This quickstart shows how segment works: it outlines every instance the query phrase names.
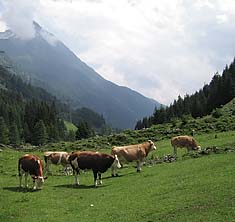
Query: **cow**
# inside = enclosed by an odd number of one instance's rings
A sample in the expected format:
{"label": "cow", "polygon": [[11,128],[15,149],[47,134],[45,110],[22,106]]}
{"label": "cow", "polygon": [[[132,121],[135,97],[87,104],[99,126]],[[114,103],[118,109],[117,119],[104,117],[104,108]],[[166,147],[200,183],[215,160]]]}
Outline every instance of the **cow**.
{"label": "cow", "polygon": [[47,175],[50,171],[49,166],[51,165],[49,164],[62,165],[64,169],[64,173],[67,175],[69,175],[69,167],[70,165],[68,160],[69,154],[67,152],[55,151],[46,151],[48,152],[44,152],[44,156],[45,164],[46,164],[45,168]]}
{"label": "cow", "polygon": [[[79,186],[78,173],[80,173],[80,170],[90,169],[93,171],[94,181],[94,187],[98,187],[96,186],[102,184],[102,181],[101,174],[107,171],[111,166],[115,165],[115,167],[120,168],[121,166],[117,157],[118,156],[113,156],[108,154],[96,152],[88,151],[79,151],[75,152],[72,152],[70,156],[69,157],[69,161],[73,169],[73,172],[75,176],[75,185]],[[98,178],[97,180],[97,176],[98,174]]]}
{"label": "cow", "polygon": [[22,178],[24,174],[25,178],[25,187],[28,188],[28,174],[30,174],[33,180],[33,190],[40,189],[41,189],[45,179],[47,179],[47,177],[43,177],[43,165],[42,161],[38,156],[30,154],[27,154],[18,159],[18,169],[20,185],[19,185],[21,189],[23,187],[22,182]]}
{"label": "cow", "polygon": [[[117,155],[118,159],[119,157],[120,162],[125,162],[125,161],[129,162],[136,161],[137,163],[137,172],[141,172],[142,169],[141,168],[144,160],[148,155],[150,151],[155,150],[156,150],[156,146],[154,144],[151,140],[147,140],[149,141],[140,144],[130,145],[127,146],[113,147],[111,153],[113,155]],[[113,167],[112,168],[112,176],[118,176],[117,172],[117,168]]]}
{"label": "cow", "polygon": [[194,138],[190,136],[184,135],[186,136],[178,136],[171,138],[171,144],[173,148],[174,152],[174,155],[176,158],[177,154],[177,147],[183,148],[183,147],[187,148],[188,153],[191,150],[196,150],[200,151],[201,149],[201,147],[199,146]]}

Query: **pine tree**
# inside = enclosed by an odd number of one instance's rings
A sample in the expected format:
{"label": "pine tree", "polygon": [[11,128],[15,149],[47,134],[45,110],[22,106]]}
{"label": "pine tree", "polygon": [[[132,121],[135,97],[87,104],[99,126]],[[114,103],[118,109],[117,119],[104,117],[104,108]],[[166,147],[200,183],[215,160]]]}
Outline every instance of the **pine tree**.
{"label": "pine tree", "polygon": [[78,128],[76,132],[76,138],[79,140],[84,138],[88,138],[92,136],[93,133],[91,128],[88,126],[87,122],[82,122],[78,125],[77,129]]}
{"label": "pine tree", "polygon": [[11,144],[12,144],[16,145],[20,143],[20,138],[19,131],[15,123],[12,123],[10,127],[9,134],[10,145]]}
{"label": "pine tree", "polygon": [[69,131],[67,135],[67,141],[69,141],[74,142],[76,139],[76,132],[73,130],[69,130]]}
{"label": "pine tree", "polygon": [[33,135],[33,141],[34,145],[43,145],[47,142],[48,138],[48,136],[46,128],[44,122],[41,120],[39,120],[35,125]]}
{"label": "pine tree", "polygon": [[9,144],[9,133],[7,125],[6,125],[4,120],[1,116],[0,119],[0,143],[5,144]]}
{"label": "pine tree", "polygon": [[31,133],[29,129],[28,125],[25,121],[24,126],[23,133],[24,137],[23,135],[24,139],[24,141],[27,143],[31,143],[32,142],[32,138]]}

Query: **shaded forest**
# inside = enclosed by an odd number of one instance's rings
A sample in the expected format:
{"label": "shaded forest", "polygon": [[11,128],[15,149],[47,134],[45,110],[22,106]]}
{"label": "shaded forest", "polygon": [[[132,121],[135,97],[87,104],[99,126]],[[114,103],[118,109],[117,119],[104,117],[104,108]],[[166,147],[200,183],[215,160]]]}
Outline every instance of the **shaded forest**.
{"label": "shaded forest", "polygon": [[[104,117],[87,108],[82,108],[73,110],[67,105],[62,103],[54,96],[53,96],[45,90],[39,87],[34,86],[22,79],[22,77],[12,73],[2,65],[0,65],[0,144],[8,144],[15,145],[23,143],[29,143],[35,145],[42,145],[49,142],[66,141],[73,141],[77,139],[87,138],[93,136],[97,133],[102,134],[108,134],[112,131],[110,127],[106,125]],[[67,128],[63,120],[68,120],[77,126],[77,131],[75,132]]]}
{"label": "shaded forest", "polygon": [[56,141],[64,139],[66,131],[64,121],[58,117],[57,104],[56,98],[48,93],[44,90],[38,87],[35,87],[25,82],[18,76],[10,74],[7,70],[0,66],[0,143],[9,144],[30,143],[36,145],[42,145],[50,141]]}

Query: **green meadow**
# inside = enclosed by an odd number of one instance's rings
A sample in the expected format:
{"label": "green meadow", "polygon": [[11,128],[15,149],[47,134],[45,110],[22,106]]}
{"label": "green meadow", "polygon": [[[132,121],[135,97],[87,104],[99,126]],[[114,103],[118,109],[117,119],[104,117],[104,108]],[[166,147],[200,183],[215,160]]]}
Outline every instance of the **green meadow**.
{"label": "green meadow", "polygon": [[[70,222],[77,221],[87,222],[112,221],[138,221],[142,222],[169,221],[192,222],[207,221],[235,221],[235,131],[216,133],[216,136],[213,133],[194,136],[203,148],[215,146],[221,148],[231,148],[230,152],[220,152],[217,154],[204,155],[194,159],[190,156],[185,156],[186,151],[183,149],[178,152],[179,157],[176,162],[156,164],[154,165],[148,164],[144,166],[142,173],[136,173],[136,170],[131,163],[129,166],[119,170],[120,177],[112,178],[110,170],[103,174],[103,184],[97,188],[93,188],[93,177],[92,172],[88,171],[80,174],[80,187],[74,187],[74,177],[62,175],[60,166],[53,166],[52,170],[53,174],[45,182],[43,189],[39,191],[35,191],[18,188],[19,182],[17,168],[17,164],[18,158],[27,152],[4,149],[0,154],[0,222],[9,222],[28,221],[32,222],[47,221],[66,221]],[[169,139],[166,139],[156,142],[157,150],[150,153],[149,158],[159,157],[172,152]],[[42,157],[42,152],[32,152],[29,153],[34,153]],[[111,152],[107,148],[104,152]]]}

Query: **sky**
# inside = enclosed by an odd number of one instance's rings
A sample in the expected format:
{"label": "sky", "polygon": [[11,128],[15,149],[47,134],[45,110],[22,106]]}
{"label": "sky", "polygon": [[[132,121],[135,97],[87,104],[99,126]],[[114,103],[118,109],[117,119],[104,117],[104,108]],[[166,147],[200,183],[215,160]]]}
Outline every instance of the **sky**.
{"label": "sky", "polygon": [[187,94],[191,94],[198,90],[211,81],[213,75],[217,72],[221,73],[226,65],[231,63],[235,56],[235,0],[229,0],[117,0],[15,0],[0,0],[0,32],[11,28],[20,38],[27,39],[33,38],[35,33],[31,21],[36,21],[45,29],[53,34],[76,54],[79,58],[98,72],[104,78],[122,86],[126,86],[141,93],[147,97],[152,98],[165,105],[170,105],[179,95],[183,97]]}

